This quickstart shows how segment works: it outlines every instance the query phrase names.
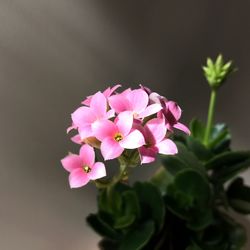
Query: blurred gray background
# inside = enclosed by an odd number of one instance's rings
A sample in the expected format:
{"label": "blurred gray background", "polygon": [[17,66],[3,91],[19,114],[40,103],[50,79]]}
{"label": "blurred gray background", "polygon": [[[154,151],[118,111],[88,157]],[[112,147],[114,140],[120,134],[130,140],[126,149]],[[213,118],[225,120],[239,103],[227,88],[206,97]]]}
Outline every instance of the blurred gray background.
{"label": "blurred gray background", "polygon": [[[51,0],[0,0],[0,112],[1,116],[0,133],[0,250],[95,250],[98,238],[85,224],[85,218],[87,214],[96,210],[95,197],[95,187],[91,186],[76,190],[70,190],[67,180],[68,175],[60,165],[60,160],[70,150],[76,149],[64,132],[70,122],[70,114],[85,96],[114,84],[121,83],[126,87],[130,86],[134,87],[141,83],[166,96],[177,101],[184,110],[183,121],[188,122],[194,116],[204,119],[208,101],[208,88],[201,73],[201,66],[208,55],[214,57],[221,51],[227,59],[233,59],[240,70],[230,80],[220,93],[218,102],[216,120],[229,123],[234,137],[233,147],[242,149],[250,147],[250,118],[249,114],[250,80],[249,70],[250,64],[250,1],[140,1]],[[150,165],[140,170],[141,175],[149,171]]]}

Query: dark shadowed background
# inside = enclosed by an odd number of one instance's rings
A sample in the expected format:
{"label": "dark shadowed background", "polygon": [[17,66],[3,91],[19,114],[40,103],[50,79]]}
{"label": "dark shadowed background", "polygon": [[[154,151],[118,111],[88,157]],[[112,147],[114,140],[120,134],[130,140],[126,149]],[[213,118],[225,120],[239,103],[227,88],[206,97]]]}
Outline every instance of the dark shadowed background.
{"label": "dark shadowed background", "polygon": [[[29,0],[0,0],[0,112],[1,116],[0,131],[0,250],[95,250],[98,238],[85,224],[85,215],[96,210],[95,197],[95,187],[90,185],[79,190],[70,190],[67,180],[67,174],[60,165],[60,160],[70,150],[76,149],[64,132],[70,121],[70,114],[85,96],[114,84],[119,83],[134,87],[141,83],[166,96],[177,101],[183,110],[183,121],[188,122],[194,115],[204,119],[208,101],[208,88],[200,71],[207,55],[214,57],[221,51],[227,59],[233,59],[239,69],[219,94],[216,120],[229,123],[234,137],[233,146],[239,148],[250,148],[250,117],[249,113],[250,99],[250,1],[145,1],[45,0],[41,1]],[[136,173],[145,176],[152,166],[146,166]]]}

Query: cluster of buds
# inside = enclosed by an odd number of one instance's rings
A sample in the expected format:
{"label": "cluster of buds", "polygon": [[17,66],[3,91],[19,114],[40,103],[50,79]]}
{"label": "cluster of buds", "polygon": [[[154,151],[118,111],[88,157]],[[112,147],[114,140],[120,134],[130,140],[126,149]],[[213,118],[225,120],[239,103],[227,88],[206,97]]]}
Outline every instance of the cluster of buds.
{"label": "cluster of buds", "polygon": [[82,187],[91,180],[95,180],[106,176],[105,166],[103,162],[95,162],[95,149],[99,149],[103,157],[104,161],[124,157],[127,150],[136,151],[139,155],[139,164],[151,163],[155,160],[158,153],[168,155],[172,155],[177,153],[177,148],[175,144],[169,137],[173,132],[175,128],[189,134],[189,129],[183,124],[179,122],[182,112],[179,106],[175,102],[171,101],[143,86],[133,90],[129,88],[120,93],[116,92],[120,85],[117,85],[112,88],[108,88],[103,92],[98,92],[93,95],[88,97],[82,102],[82,106],[75,110],[72,114],[72,126],[67,129],[67,132],[74,130],[78,132],[71,138],[72,141],[81,145],[79,155],[75,154],[70,154],[61,160],[63,167],[70,173],[69,177],[69,181],[71,188]]}

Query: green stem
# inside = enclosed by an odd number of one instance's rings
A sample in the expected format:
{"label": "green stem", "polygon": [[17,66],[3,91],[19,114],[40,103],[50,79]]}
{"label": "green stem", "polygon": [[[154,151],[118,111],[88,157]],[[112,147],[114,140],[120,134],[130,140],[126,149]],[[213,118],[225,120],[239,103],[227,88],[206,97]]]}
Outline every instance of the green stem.
{"label": "green stem", "polygon": [[210,99],[208,114],[206,127],[204,139],[204,143],[207,147],[209,143],[209,138],[210,136],[213,123],[214,117],[215,105],[216,101],[217,91],[216,89],[212,89]]}

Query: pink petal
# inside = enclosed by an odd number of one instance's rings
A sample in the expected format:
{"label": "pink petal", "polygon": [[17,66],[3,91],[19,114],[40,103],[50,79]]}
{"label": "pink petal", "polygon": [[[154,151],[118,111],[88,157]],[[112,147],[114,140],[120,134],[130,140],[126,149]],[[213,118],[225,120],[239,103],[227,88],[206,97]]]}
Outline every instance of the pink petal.
{"label": "pink petal", "polygon": [[173,127],[178,129],[189,135],[191,134],[191,133],[188,127],[187,128],[184,124],[177,122],[179,123],[174,124]]}
{"label": "pink petal", "polygon": [[83,104],[87,106],[90,106],[91,98],[92,100],[92,96],[93,95],[89,96],[84,100],[80,103]]}
{"label": "pink petal", "polygon": [[107,115],[107,119],[109,119],[115,116],[115,111],[112,109],[111,109],[107,112],[106,117]]}
{"label": "pink petal", "polygon": [[71,141],[77,144],[82,144],[82,142],[81,138],[79,134],[76,135],[72,137],[71,136]]}
{"label": "pink petal", "polygon": [[120,113],[115,121],[115,125],[116,124],[118,128],[120,133],[124,136],[126,136],[130,131],[132,127],[133,123],[133,115],[131,111],[125,111],[121,113]]}
{"label": "pink petal", "polygon": [[160,101],[161,97],[158,93],[154,92],[152,92],[151,94],[150,92],[149,98],[152,103],[159,103],[160,105]]}
{"label": "pink petal", "polygon": [[162,106],[160,104],[156,103],[154,104],[152,104],[147,107],[146,108],[144,111],[139,114],[139,117],[142,118],[147,117],[151,115],[155,114],[161,110],[162,108]]}
{"label": "pink petal", "polygon": [[155,118],[150,120],[146,123],[145,127],[145,135],[147,139],[145,139],[151,143],[151,144],[155,144],[158,142],[162,141],[163,139],[166,135],[167,129],[165,123],[166,122],[162,119]]}
{"label": "pink petal", "polygon": [[67,128],[67,132],[68,134],[71,130],[76,129],[77,129],[77,125],[76,127],[73,123],[71,126]]}
{"label": "pink petal", "polygon": [[141,160],[142,165],[143,164],[146,163],[150,163],[154,161],[155,161],[156,156],[157,152],[157,149],[153,148],[147,148],[143,146],[139,148],[139,152]]}
{"label": "pink petal", "polygon": [[114,134],[118,132],[118,128],[117,127],[112,121],[108,120],[104,120],[94,124],[96,125],[93,127],[93,131],[95,136],[98,140],[102,141],[106,138],[109,137],[109,138],[114,136]]}
{"label": "pink petal", "polygon": [[109,104],[111,108],[115,110],[116,113],[120,113],[124,111],[129,110],[129,102],[125,96],[126,95],[121,94],[117,94],[112,96],[107,100],[109,100]]}
{"label": "pink petal", "polygon": [[96,117],[101,118],[106,116],[107,106],[107,100],[105,96],[99,91],[100,92],[98,92],[92,96],[91,100],[90,107],[91,108],[94,113],[95,111]]}
{"label": "pink petal", "polygon": [[120,156],[124,150],[119,144],[119,143],[114,140],[115,139],[110,138],[107,138],[102,142],[101,147],[101,152],[105,160],[108,160],[116,158]]}
{"label": "pink petal", "polygon": [[128,101],[129,99],[130,109],[128,110],[134,111],[134,112],[139,114],[144,111],[147,106],[149,99],[147,94],[144,90],[140,89],[138,89],[130,91],[127,95]]}
{"label": "pink petal", "polygon": [[103,177],[106,176],[106,172],[105,165],[101,162],[97,162],[91,167],[91,171],[88,174],[89,179],[91,180],[95,180]]}
{"label": "pink petal", "polygon": [[74,170],[70,173],[69,178],[70,187],[73,188],[77,188],[81,187],[85,185],[89,182],[89,179],[87,175],[82,168],[78,168]]}
{"label": "pink petal", "polygon": [[122,86],[119,84],[117,85],[116,85],[111,88],[110,87],[106,89],[103,93],[105,97],[107,97],[111,96],[116,89]]}
{"label": "pink petal", "polygon": [[70,172],[74,170],[75,169],[80,168],[82,165],[82,161],[81,157],[75,154],[71,154],[67,156],[61,160],[61,162],[64,168],[65,169]]}
{"label": "pink petal", "polygon": [[128,149],[133,149],[138,148],[144,145],[145,145],[145,140],[143,135],[140,131],[135,129],[134,131],[133,131],[124,138],[119,142],[121,146],[122,147]]}
{"label": "pink petal", "polygon": [[173,115],[177,121],[178,120],[179,120],[181,116],[182,111],[180,107],[177,105],[178,104],[172,101],[168,101],[166,104],[166,106]]}
{"label": "pink petal", "polygon": [[78,131],[80,136],[81,140],[85,140],[83,139],[93,136],[93,133],[92,128],[90,124],[88,124],[83,127],[79,127]]}
{"label": "pink petal", "polygon": [[158,148],[158,152],[162,154],[171,155],[177,154],[178,152],[178,150],[175,143],[172,140],[168,139],[164,139],[164,140],[160,142],[155,146]]}
{"label": "pink petal", "polygon": [[88,107],[79,107],[78,109],[71,114],[72,120],[74,124],[78,127],[83,126],[86,124],[90,124],[96,120],[96,116],[94,112]]}
{"label": "pink petal", "polygon": [[95,160],[95,153],[93,148],[87,144],[83,145],[80,149],[80,151],[79,155],[81,156],[83,165],[86,165],[90,167],[94,164]]}

